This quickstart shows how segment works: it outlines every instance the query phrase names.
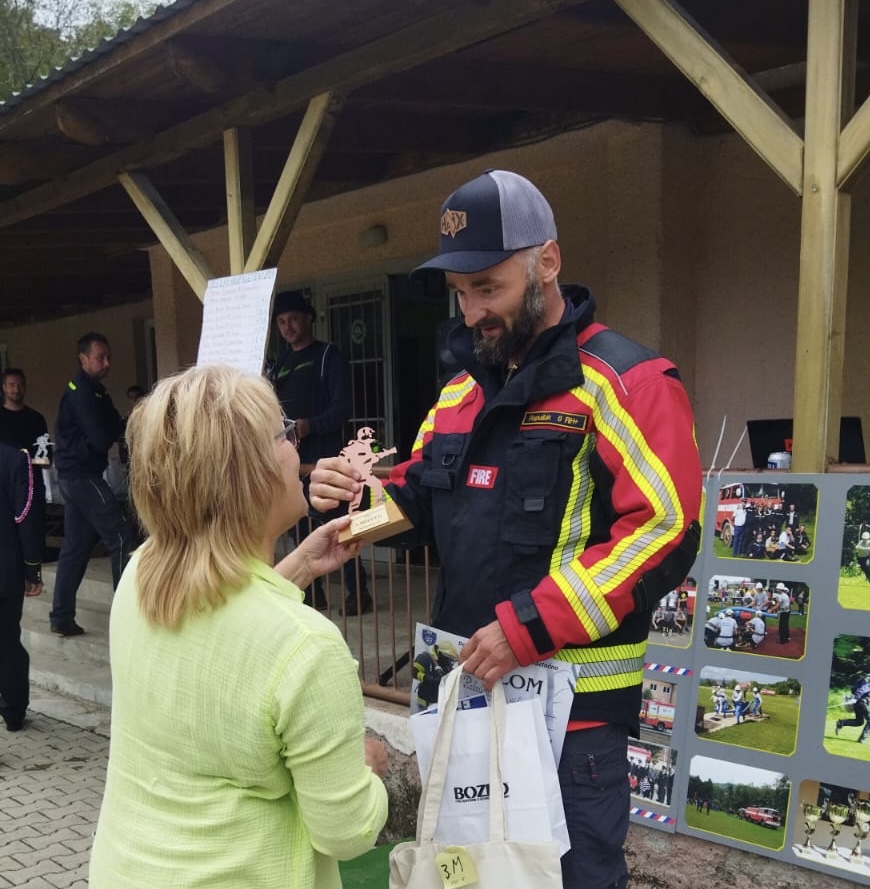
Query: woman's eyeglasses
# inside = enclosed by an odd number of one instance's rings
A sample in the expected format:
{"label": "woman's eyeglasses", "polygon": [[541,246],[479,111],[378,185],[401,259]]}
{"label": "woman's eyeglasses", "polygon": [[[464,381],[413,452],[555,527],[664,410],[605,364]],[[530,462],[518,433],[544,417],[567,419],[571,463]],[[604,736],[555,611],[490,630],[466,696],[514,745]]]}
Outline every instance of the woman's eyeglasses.
{"label": "woman's eyeglasses", "polygon": [[273,437],[277,440],[284,438],[291,443],[297,450],[299,446],[299,437],[297,431],[297,420],[282,417],[282,430]]}

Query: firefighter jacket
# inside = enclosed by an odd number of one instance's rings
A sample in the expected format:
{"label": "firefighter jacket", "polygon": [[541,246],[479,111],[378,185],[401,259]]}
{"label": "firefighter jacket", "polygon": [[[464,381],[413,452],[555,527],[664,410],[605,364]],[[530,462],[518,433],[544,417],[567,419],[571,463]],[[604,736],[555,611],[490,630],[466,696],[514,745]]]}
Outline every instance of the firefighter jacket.
{"label": "firefighter jacket", "polygon": [[570,287],[562,322],[539,335],[520,366],[511,372],[481,366],[474,360],[471,330],[457,326],[447,344],[465,370],[447,384],[421,426],[409,460],[393,469],[388,493],[402,508],[423,540],[434,541],[442,565],[431,621],[439,629],[467,636],[497,618],[522,665],[555,656],[573,663],[577,679],[571,719],[624,724],[637,731],[645,648],[651,613],[658,599],[683,580],[698,550],[702,477],[690,406],[675,366],[648,349],[593,321],[594,301],[586,288]]}
{"label": "firefighter jacket", "polygon": [[60,400],[55,429],[55,466],[60,480],[100,477],[108,466],[108,452],[115,442],[121,438],[124,432],[124,422],[102,383],[90,377],[83,369],[79,369],[69,383]]}

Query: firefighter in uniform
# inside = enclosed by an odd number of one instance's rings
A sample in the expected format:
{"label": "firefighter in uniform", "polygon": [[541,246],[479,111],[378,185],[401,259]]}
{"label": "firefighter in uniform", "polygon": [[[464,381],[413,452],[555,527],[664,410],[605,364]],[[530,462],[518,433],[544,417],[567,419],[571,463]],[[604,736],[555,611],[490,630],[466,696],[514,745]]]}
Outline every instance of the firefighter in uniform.
{"label": "firefighter in uniform", "polygon": [[[651,615],[659,599],[682,583],[697,553],[702,480],[690,405],[673,364],[593,320],[595,302],[586,287],[559,287],[560,255],[552,209],[534,184],[514,173],[494,169],[461,186],[442,206],[440,254],[419,268],[444,270],[466,321],[452,330],[446,343],[464,371],[447,383],[421,426],[409,460],[393,469],[386,491],[410,518],[420,541],[435,541],[442,566],[430,623],[438,629],[470,637],[459,656],[467,669],[490,686],[512,668],[555,656],[575,664],[578,680],[559,771],[572,849],[562,859],[565,889],[625,887],[628,875],[622,848],[628,826],[627,737],[638,732],[644,656]],[[336,461],[320,461],[312,476],[312,503],[321,510],[351,499],[360,482]]]}

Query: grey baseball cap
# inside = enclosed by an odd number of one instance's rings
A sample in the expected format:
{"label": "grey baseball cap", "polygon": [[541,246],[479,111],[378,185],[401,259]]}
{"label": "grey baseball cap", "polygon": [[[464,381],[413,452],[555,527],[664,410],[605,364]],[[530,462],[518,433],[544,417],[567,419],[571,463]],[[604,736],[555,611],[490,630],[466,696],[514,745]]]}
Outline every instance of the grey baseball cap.
{"label": "grey baseball cap", "polygon": [[520,250],[540,245],[558,238],[552,209],[542,193],[527,179],[513,172],[502,170],[488,170],[452,193],[442,205],[440,220],[440,253],[412,271],[412,275],[430,269],[461,273],[475,273],[496,265]]}

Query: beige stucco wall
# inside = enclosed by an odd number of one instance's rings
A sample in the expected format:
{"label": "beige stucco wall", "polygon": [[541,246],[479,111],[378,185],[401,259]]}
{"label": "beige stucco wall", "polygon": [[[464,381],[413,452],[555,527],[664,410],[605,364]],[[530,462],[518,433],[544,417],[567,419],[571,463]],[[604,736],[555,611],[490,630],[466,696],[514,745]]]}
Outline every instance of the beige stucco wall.
{"label": "beige stucco wall", "polygon": [[66,383],[77,368],[76,343],[83,334],[93,331],[105,334],[113,348],[110,372],[104,382],[118,410],[123,414],[127,413],[126,388],[132,384],[144,382],[145,358],[144,352],[145,344],[144,323],[152,317],[151,301],[145,301],[59,319],[0,330],[0,343],[6,344],[8,365],[23,368],[28,381],[27,403],[44,414],[50,430],[53,429],[58,404]]}
{"label": "beige stucco wall", "polygon": [[[512,168],[534,179],[555,205],[563,257],[562,281],[583,281],[597,293],[600,319],[664,353],[679,363],[695,407],[699,440],[705,465],[711,462],[723,417],[728,419],[718,466],[735,447],[747,418],[792,415],[800,201],[735,134],[700,138],[677,126],[608,122],[537,144],[393,181],[305,206],[279,264],[279,284],[306,284],[317,294],[329,283],[381,273],[404,274],[436,247],[439,204],[452,189],[491,165]],[[137,377],[122,356],[136,345],[131,319],[149,314],[148,304],[77,318],[4,330],[0,342],[7,342],[11,362],[24,364],[31,374],[31,400],[50,413],[69,366],[67,355],[78,332],[91,326],[109,329],[118,362],[109,383],[121,389]],[[870,322],[866,296],[870,287],[870,251],[861,248],[870,240],[870,180],[860,183],[853,199],[853,226],[843,410],[870,420],[864,382],[870,370]],[[195,361],[202,307],[159,247],[151,250],[159,371],[164,374]],[[223,228],[194,238],[218,275],[228,275],[226,233]],[[387,243],[366,249],[359,245],[359,235],[373,224],[386,226]],[[749,447],[744,442],[733,465],[749,466]]]}

